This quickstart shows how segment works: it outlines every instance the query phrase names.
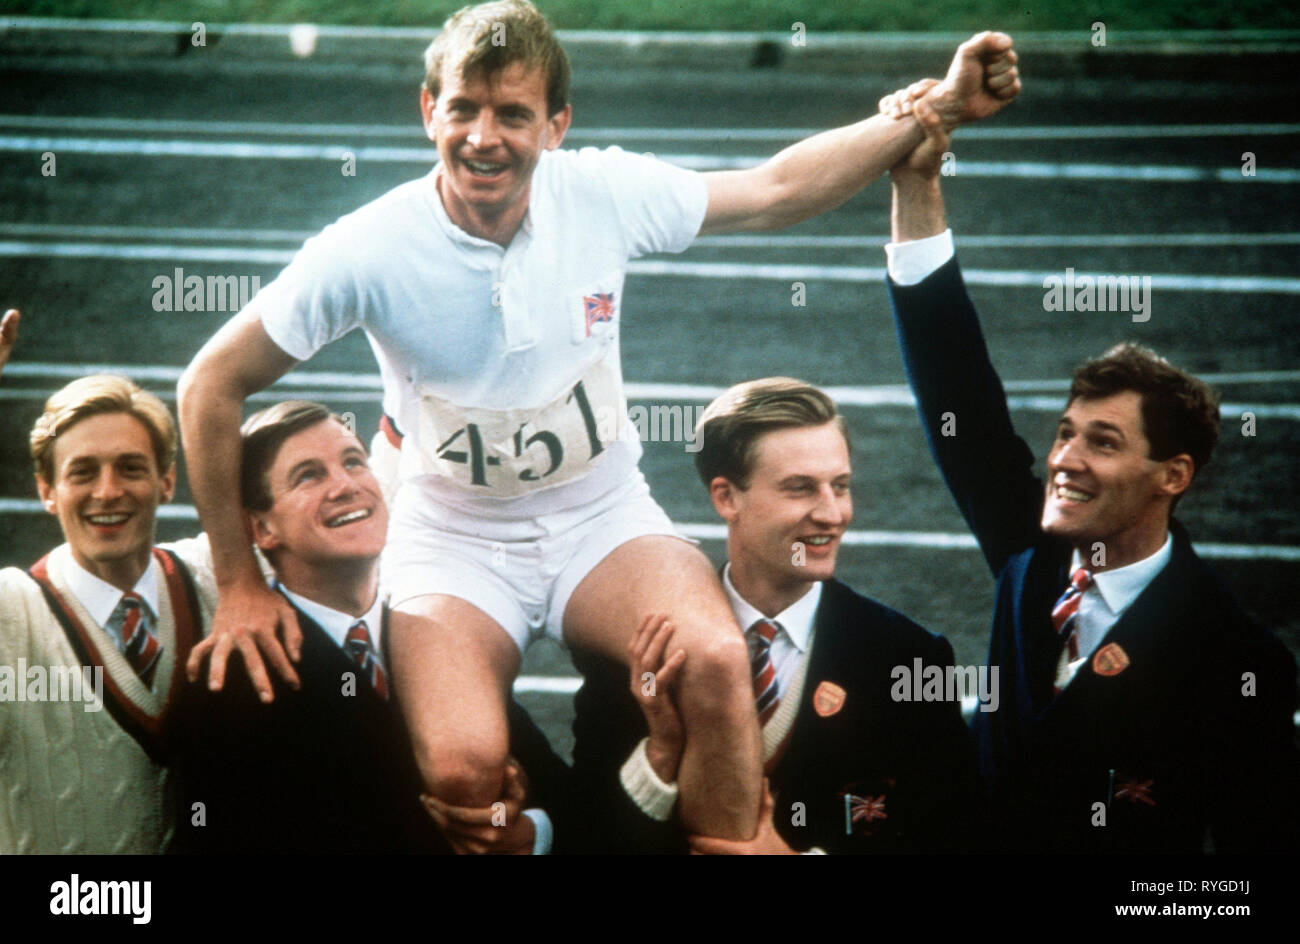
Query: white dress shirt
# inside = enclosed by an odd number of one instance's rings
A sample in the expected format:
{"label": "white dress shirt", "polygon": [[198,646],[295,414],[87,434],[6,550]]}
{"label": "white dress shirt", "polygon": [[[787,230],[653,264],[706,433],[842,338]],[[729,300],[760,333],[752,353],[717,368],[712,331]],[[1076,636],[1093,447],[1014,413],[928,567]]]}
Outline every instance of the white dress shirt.
{"label": "white dress shirt", "polygon": [[[778,682],[778,690],[783,700],[807,653],[811,641],[815,616],[822,591],[822,582],[815,582],[801,598],[771,619],[780,625],[781,629],[771,644],[770,654]],[[723,585],[734,613],[741,628],[747,633],[756,621],[768,618],[740,595],[730,577],[730,563],[723,570]]]}
{"label": "white dress shirt", "polygon": [[[68,566],[64,569],[69,587],[77,600],[95,622],[113,641],[114,645],[120,652],[124,650],[124,642],[106,629],[110,619],[123,597],[124,592],[83,568],[69,551],[66,560]],[[151,553],[148,565],[132,589],[143,601],[148,608],[149,626],[156,626],[159,603],[159,568]]]}
{"label": "white dress shirt", "polygon": [[[1172,555],[1172,536],[1168,534],[1161,548],[1148,557],[1128,565],[1091,574],[1092,582],[1080,598],[1074,630],[1077,644],[1078,658],[1067,665],[1070,680],[1128,608],[1168,563]],[[1073,553],[1069,572],[1073,574],[1078,568],[1087,566],[1077,548]]]}
{"label": "white dress shirt", "polygon": [[908,286],[918,284],[952,258],[955,254],[952,231],[949,229],[935,236],[899,243],[888,243],[885,247],[889,277],[899,286]]}
{"label": "white dress shirt", "polygon": [[277,581],[276,585],[292,602],[325,631],[341,650],[347,652],[345,644],[347,633],[359,618],[365,620],[370,636],[375,657],[386,674],[388,670],[383,658],[383,601],[382,594],[376,593],[376,597],[369,609],[362,617],[354,617],[306,598],[288,589]]}

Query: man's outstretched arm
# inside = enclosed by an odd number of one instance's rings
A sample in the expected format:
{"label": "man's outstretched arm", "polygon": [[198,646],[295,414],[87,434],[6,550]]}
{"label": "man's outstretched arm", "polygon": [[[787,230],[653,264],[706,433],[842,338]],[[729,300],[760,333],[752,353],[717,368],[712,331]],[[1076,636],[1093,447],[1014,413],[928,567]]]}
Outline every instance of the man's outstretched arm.
{"label": "man's outstretched arm", "polygon": [[942,156],[948,147],[948,134],[926,95],[915,101],[915,114],[927,131],[924,143],[891,170],[893,196],[888,287],[903,361],[932,454],[964,518],[979,541],[992,572],[998,573],[1009,555],[1037,536],[1043,486],[1033,477],[1033,454],[1014,431],[1002,385],[990,360],[977,315],[966,291],[954,258],[939,181]]}
{"label": "man's outstretched arm", "polygon": [[[787,148],[758,167],[741,171],[727,171],[704,174],[710,200],[700,234],[740,231],[781,229],[834,208],[855,195],[916,148],[924,137],[921,127],[911,117],[898,121],[882,114],[858,123],[818,134]],[[1020,86],[1011,36],[986,31],[960,45],[945,78],[931,92],[930,101],[949,132],[958,125],[996,114],[1018,94]]]}
{"label": "man's outstretched arm", "polygon": [[[272,701],[273,693],[262,657],[292,686],[300,684],[285,647],[296,661],[302,639],[294,612],[282,596],[269,590],[253,555],[240,497],[241,416],[243,402],[249,395],[270,385],[297,363],[269,338],[256,311],[247,307],[209,340],[186,370],[179,383],[178,408],[192,491],[202,524],[209,537],[220,599],[210,634],[192,652],[186,669],[191,680],[197,679],[204,659],[210,657],[209,684],[215,691],[224,685],[226,663],[233,649],[238,649],[250,678],[263,701]],[[277,636],[277,627],[283,631],[284,647]]]}

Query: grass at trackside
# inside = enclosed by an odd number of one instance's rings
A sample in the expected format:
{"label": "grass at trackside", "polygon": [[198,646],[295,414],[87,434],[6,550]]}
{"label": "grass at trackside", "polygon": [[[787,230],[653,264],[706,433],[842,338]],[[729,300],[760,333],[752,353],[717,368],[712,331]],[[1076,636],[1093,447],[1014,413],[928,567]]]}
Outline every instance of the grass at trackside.
{"label": "grass at trackside", "polygon": [[[611,0],[540,0],[539,5],[559,29],[789,31],[797,21],[810,30],[861,31],[973,31],[981,29],[1089,31],[1095,22],[1104,22],[1108,30],[1171,29],[1261,29],[1300,28],[1300,7],[1269,0],[1087,0],[911,0],[907,4],[875,0]],[[464,4],[458,0],[397,0],[380,4],[363,0],[135,0],[0,0],[0,13],[43,16],[184,21],[267,23],[303,22],[426,27],[436,27],[446,15]]]}

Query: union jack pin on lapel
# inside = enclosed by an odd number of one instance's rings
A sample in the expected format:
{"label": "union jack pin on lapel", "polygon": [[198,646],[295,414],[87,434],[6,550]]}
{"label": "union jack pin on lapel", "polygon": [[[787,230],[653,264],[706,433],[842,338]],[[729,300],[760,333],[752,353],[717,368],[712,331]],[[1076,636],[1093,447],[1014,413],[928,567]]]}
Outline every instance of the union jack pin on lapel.
{"label": "union jack pin on lapel", "polygon": [[1115,799],[1122,799],[1134,805],[1141,804],[1153,807],[1157,805],[1153,795],[1155,784],[1154,778],[1142,780],[1118,772],[1115,776],[1115,786],[1114,795]]}
{"label": "union jack pin on lapel", "polygon": [[843,794],[845,821],[845,835],[852,835],[856,829],[864,835],[872,836],[876,828],[872,823],[887,820],[886,794],[860,796],[847,792]]}

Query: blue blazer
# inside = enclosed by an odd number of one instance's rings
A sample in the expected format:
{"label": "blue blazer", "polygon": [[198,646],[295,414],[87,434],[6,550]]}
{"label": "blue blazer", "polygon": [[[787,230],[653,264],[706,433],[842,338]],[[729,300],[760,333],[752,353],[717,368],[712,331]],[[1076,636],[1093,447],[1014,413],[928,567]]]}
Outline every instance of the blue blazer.
{"label": "blue blazer", "polygon": [[[801,702],[785,746],[768,764],[776,829],[796,851],[817,846],[831,853],[908,852],[969,849],[971,832],[981,820],[981,795],[972,742],[957,701],[894,701],[895,666],[949,666],[953,659],[950,644],[890,608],[862,596],[835,579],[823,584]],[[585,810],[585,830],[571,835],[561,851],[679,853],[687,850],[685,833],[674,823],[656,823],[635,807],[618,780],[619,769],[648,730],[629,688],[628,670],[620,663],[575,649],[573,659],[585,680],[575,699],[574,806]],[[843,703],[832,713],[814,703],[824,682],[843,690]],[[863,803],[856,819],[852,816],[854,798]]]}
{"label": "blue blazer", "polygon": [[[1012,426],[1001,382],[993,368],[955,258],[916,286],[889,286],[903,358],[932,453],[997,582],[988,663],[1000,667],[1000,709],[975,716],[981,769],[989,788],[995,845],[1010,850],[1191,852],[1295,849],[1300,843],[1300,762],[1292,738],[1297,685],[1295,660],[1283,644],[1248,618],[1219,579],[1197,556],[1182,525],[1172,520],[1173,557],[1098,645],[1118,644],[1130,661],[1120,672],[1089,658],[1059,697],[1052,696],[1060,645],[1050,623],[1051,609],[1064,588],[1072,548],[1040,531],[1044,485],[1033,473],[1034,456]],[[945,412],[955,413],[957,435],[941,435]]]}
{"label": "blue blazer", "polygon": [[[295,607],[303,637],[302,658],[296,667],[303,687],[296,693],[275,677],[275,700],[262,705],[243,670],[229,671],[224,691],[212,694],[203,684],[192,685],[182,766],[180,824],[183,851],[210,853],[448,853],[452,851],[419,801],[423,783],[397,700],[380,698],[352,660],[316,622]],[[567,802],[567,768],[521,706],[509,703],[511,748],[530,778],[529,804],[547,808]],[[355,694],[342,694],[343,673],[355,675]],[[191,804],[203,802],[205,824],[195,824]]]}

